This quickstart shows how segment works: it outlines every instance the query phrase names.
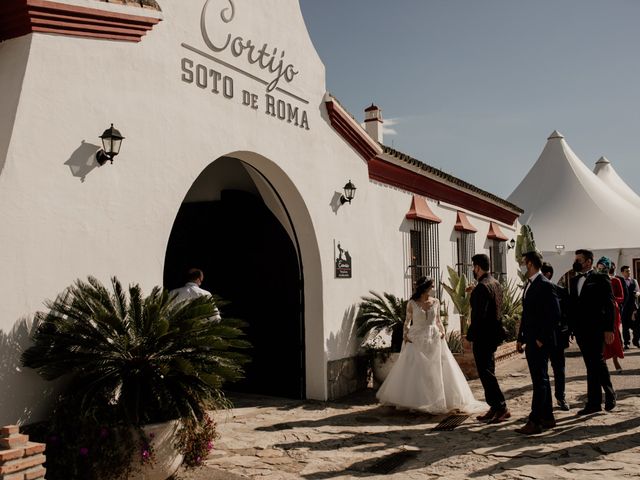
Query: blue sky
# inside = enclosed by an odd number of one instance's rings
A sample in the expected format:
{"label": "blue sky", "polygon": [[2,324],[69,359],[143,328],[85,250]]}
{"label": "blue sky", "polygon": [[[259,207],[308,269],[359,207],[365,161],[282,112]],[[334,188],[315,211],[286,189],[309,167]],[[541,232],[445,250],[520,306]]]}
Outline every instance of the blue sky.
{"label": "blue sky", "polygon": [[385,134],[384,143],[505,198],[516,188],[538,157],[550,133],[557,129],[591,170],[599,156],[606,155],[618,173],[636,192],[640,192],[640,0],[300,0],[305,21],[315,46],[327,69],[327,88],[360,121],[365,107],[374,102],[383,109],[383,116],[396,135]]}

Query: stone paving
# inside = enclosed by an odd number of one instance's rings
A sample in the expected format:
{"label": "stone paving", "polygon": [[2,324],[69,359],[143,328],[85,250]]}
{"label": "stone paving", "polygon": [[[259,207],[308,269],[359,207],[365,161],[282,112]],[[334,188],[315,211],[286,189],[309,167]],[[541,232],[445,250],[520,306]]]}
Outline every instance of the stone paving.
{"label": "stone paving", "polygon": [[[264,397],[242,397],[234,399],[235,409],[216,413],[220,436],[204,467],[193,471],[179,471],[179,478],[187,480],[256,478],[265,480],[286,479],[308,479],[312,480],[357,478],[458,479],[474,478],[511,479],[611,479],[640,478],[640,349],[633,348],[622,362],[624,373],[611,375],[618,394],[618,405],[613,412],[580,417],[575,414],[586,398],[586,380],[584,366],[578,351],[571,348],[567,353],[567,399],[573,406],[569,412],[555,411],[558,427],[527,438],[515,432],[528,414],[531,398],[531,387],[525,360],[519,355],[499,365],[498,376],[513,416],[510,421],[497,425],[482,425],[471,417],[452,431],[432,431],[444,417],[404,412],[377,405],[372,391],[363,392],[338,402],[306,402]],[[469,382],[477,398],[483,398],[479,380]],[[375,468],[387,466],[397,460],[398,465],[392,470]]]}

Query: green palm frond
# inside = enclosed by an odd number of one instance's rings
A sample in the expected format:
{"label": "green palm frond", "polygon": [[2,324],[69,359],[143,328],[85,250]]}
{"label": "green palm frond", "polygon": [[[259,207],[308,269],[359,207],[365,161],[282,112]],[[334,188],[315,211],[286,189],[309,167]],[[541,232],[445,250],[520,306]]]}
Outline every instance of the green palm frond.
{"label": "green palm frond", "polygon": [[402,338],[401,334],[405,319],[407,301],[390,293],[386,293],[380,294],[370,290],[370,296],[363,296],[359,305],[358,315],[356,317],[356,333],[359,337],[364,338],[371,334],[376,334],[384,329],[390,329],[392,332],[392,349],[399,351],[401,344]]}
{"label": "green palm frond", "polygon": [[23,352],[22,361],[25,366],[33,368],[45,379],[52,380],[68,375],[82,405],[93,411],[105,404],[113,405],[132,423],[137,424],[189,415],[200,415],[222,397],[219,389],[224,383],[242,378],[244,365],[249,358],[238,350],[250,348],[250,344],[242,339],[244,322],[227,318],[218,323],[208,320],[217,313],[214,298],[203,297],[176,303],[166,290],[156,287],[146,298],[137,284],[124,289],[116,278],[112,278],[112,291],[107,290],[96,278],[89,277],[87,281],[78,280],[52,302],[47,303],[48,311],[36,314],[37,327],[33,336],[34,345]]}

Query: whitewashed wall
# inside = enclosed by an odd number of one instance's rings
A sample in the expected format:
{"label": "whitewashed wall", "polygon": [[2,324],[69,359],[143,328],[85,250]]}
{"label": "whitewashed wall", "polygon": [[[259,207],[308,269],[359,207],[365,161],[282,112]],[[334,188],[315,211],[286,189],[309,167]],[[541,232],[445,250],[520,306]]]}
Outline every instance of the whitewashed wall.
{"label": "whitewashed wall", "polygon": [[[265,91],[262,85],[183,48],[182,43],[206,50],[200,31],[200,16],[205,0],[160,1],[164,18],[139,44],[36,34],[0,43],[0,226],[0,291],[4,292],[0,308],[0,378],[4,387],[0,393],[0,422],[27,422],[42,416],[51,388],[17,365],[19,352],[27,344],[28,332],[20,324],[77,278],[93,275],[106,282],[115,274],[125,283],[139,282],[146,291],[162,282],[163,266],[169,234],[178,208],[197,177],[213,160],[229,155],[255,167],[272,183],[284,200],[299,238],[305,274],[305,310],[307,397],[321,400],[327,398],[326,361],[355,354],[352,323],[359,297],[371,289],[404,295],[403,233],[412,195],[369,181],[366,164],[329,125],[324,106],[325,71],[309,39],[297,0],[236,1],[236,18],[226,27],[216,17],[229,1],[211,1],[209,21],[216,25],[216,34],[230,32],[286,51],[286,58],[300,72],[290,84],[278,84],[310,103],[293,103],[307,112],[309,131],[265,114]],[[181,60],[185,57],[234,78],[234,97],[228,98],[182,80]],[[125,137],[121,152],[112,165],[97,167],[93,159],[102,132],[112,121]],[[350,251],[353,259],[353,279],[334,279],[335,243]],[[333,208],[343,186],[350,178],[358,188],[356,199],[349,205]],[[262,78],[269,75],[226,51],[216,55]],[[435,213],[443,218],[441,238],[453,227],[455,211],[432,204]],[[242,88],[258,94],[258,110],[242,105]],[[441,244],[441,265],[451,264],[450,247],[445,240]],[[117,8],[87,0],[61,0],[69,3]],[[469,216],[482,235],[487,220]],[[274,96],[291,100],[276,91]]]}

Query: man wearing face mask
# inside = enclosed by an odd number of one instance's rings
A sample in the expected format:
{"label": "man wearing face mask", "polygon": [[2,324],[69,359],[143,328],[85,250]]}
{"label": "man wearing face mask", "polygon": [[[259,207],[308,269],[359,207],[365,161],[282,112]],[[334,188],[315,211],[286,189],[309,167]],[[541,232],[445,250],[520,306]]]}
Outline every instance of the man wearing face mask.
{"label": "man wearing face mask", "polygon": [[471,320],[466,337],[468,341],[473,342],[473,352],[477,370],[484,389],[486,401],[491,409],[484,414],[477,417],[478,420],[489,423],[497,423],[507,420],[511,415],[507,407],[506,402],[495,375],[495,352],[499,344],[503,342],[506,336],[501,320],[502,302],[502,289],[498,281],[489,274],[489,257],[483,253],[472,256],[473,274],[478,283],[473,289],[470,296]]}
{"label": "man wearing face mask", "polygon": [[527,424],[515,431],[527,435],[542,433],[542,429],[555,427],[556,423],[553,413],[552,399],[548,368],[550,354],[557,348],[556,329],[560,321],[560,308],[558,298],[553,285],[540,271],[542,264],[542,257],[536,252],[528,252],[523,255],[522,262],[527,280],[523,294],[523,312],[518,336],[517,347],[518,352],[523,352],[523,345],[526,345],[526,356],[533,387],[533,395],[530,414]]}
{"label": "man wearing face mask", "polygon": [[570,307],[569,314],[570,325],[574,334],[583,357],[587,372],[587,402],[584,408],[578,412],[578,416],[602,411],[602,390],[604,390],[605,410],[610,411],[616,407],[616,395],[612,385],[608,369],[603,354],[605,344],[611,344],[614,339],[614,298],[609,275],[600,274],[593,271],[593,252],[584,249],[580,249],[575,252],[575,260],[573,268],[577,275],[571,282],[569,302]]}

